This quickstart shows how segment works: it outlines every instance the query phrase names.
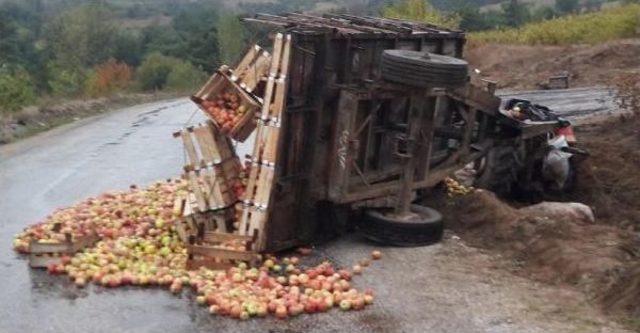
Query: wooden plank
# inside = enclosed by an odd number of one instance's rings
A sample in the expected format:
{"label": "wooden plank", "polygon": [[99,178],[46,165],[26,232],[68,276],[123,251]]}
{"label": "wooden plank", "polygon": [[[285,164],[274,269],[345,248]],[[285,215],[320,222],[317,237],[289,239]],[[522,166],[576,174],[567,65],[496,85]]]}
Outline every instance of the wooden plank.
{"label": "wooden plank", "polygon": [[46,268],[50,265],[54,264],[58,264],[62,261],[60,256],[52,256],[48,254],[33,254],[33,253],[29,255],[29,266],[33,268]]}
{"label": "wooden plank", "polygon": [[[259,236],[258,243],[260,243],[260,239],[262,236],[264,230],[260,227],[264,225],[264,222],[267,217],[266,211],[258,206],[251,207],[252,211],[249,218],[247,235],[256,234],[256,231]],[[260,249],[260,244],[258,244],[256,248]]]}
{"label": "wooden plank", "polygon": [[241,235],[225,233],[209,232],[205,232],[204,239],[203,237],[204,242],[211,243],[222,243],[232,241],[238,241],[247,243],[253,241],[255,237],[245,235]]}
{"label": "wooden plank", "polygon": [[210,179],[213,178],[213,180],[210,180],[211,194],[209,200],[209,205],[210,209],[219,209],[227,206],[224,196],[222,194],[223,191],[220,180],[214,176],[210,176]]}
{"label": "wooden plank", "polygon": [[180,240],[185,243],[188,242],[188,234],[187,229],[185,225],[186,223],[183,221],[177,221],[176,226],[176,231]]}
{"label": "wooden plank", "polygon": [[194,134],[198,143],[202,155],[205,163],[209,164],[214,164],[219,162],[219,154],[216,142],[215,142],[210,128],[206,125],[202,126],[198,126],[194,128]]}
{"label": "wooden plank", "polygon": [[196,176],[195,172],[187,172],[188,181],[190,190],[195,196],[197,206],[199,211],[203,212],[207,210],[207,203],[205,199],[204,195],[198,182],[197,176]]}
{"label": "wooden plank", "polygon": [[271,61],[270,55],[266,52],[263,52],[258,58],[252,68],[248,69],[245,74],[241,79],[241,86],[251,93],[263,78],[264,74],[268,72]]}
{"label": "wooden plank", "polygon": [[274,43],[274,51],[268,80],[264,98],[261,117],[262,121],[257,125],[256,140],[254,144],[251,167],[247,186],[245,194],[245,203],[239,229],[239,234],[244,235],[249,231],[250,218],[251,210],[250,205],[254,199],[254,195],[260,174],[260,167],[258,164],[261,158],[260,153],[264,144],[264,136],[268,131],[265,127],[265,123],[268,119],[270,112],[272,98],[275,78],[279,70],[278,68],[281,64],[280,59],[283,45],[283,35],[279,33],[276,35]]}
{"label": "wooden plank", "polygon": [[268,128],[265,128],[264,141],[264,150],[257,185],[254,203],[255,203],[253,212],[250,217],[249,226],[249,233],[256,229],[262,235],[264,232],[268,216],[269,204],[273,183],[278,141],[279,139],[279,118],[285,106],[285,101],[287,85],[286,77],[288,73],[291,47],[291,35],[286,35],[282,53],[282,58],[280,62],[280,73],[275,91],[274,103],[270,110],[270,122]]}
{"label": "wooden plank", "polygon": [[[240,235],[246,235],[248,231],[249,219],[250,212],[251,208],[250,206],[254,198],[254,193],[260,167],[257,161],[255,161],[256,157],[252,157],[252,162],[250,166],[250,170],[249,175],[247,186],[245,191],[245,195],[242,215],[240,220],[239,229],[238,231]],[[258,136],[264,127],[259,124],[258,127]],[[254,146],[259,147],[257,143]]]}
{"label": "wooden plank", "polygon": [[31,241],[29,248],[29,252],[35,254],[59,253],[70,253],[72,244],[67,242],[55,243],[46,243],[35,241]]}
{"label": "wooden plank", "polygon": [[262,48],[258,45],[254,45],[245,55],[236,67],[234,71],[239,74],[244,72],[254,60],[256,56],[260,53],[261,49]]}
{"label": "wooden plank", "polygon": [[230,260],[250,261],[255,259],[258,255],[257,253],[248,251],[239,251],[223,249],[216,248],[211,246],[201,245],[186,245],[188,255],[200,255],[204,256]]}
{"label": "wooden plank", "polygon": [[184,211],[185,199],[181,196],[176,196],[174,203],[173,212],[174,216],[181,216],[183,211]]}
{"label": "wooden plank", "polygon": [[192,140],[191,136],[189,132],[184,130],[180,132],[180,133],[188,158],[190,162],[188,165],[192,167],[197,167],[195,166],[200,165],[197,153],[196,152],[195,146]]}
{"label": "wooden plank", "polygon": [[[35,254],[46,254],[53,253],[68,254],[72,254],[78,251],[87,246],[91,245],[99,239],[95,233],[92,233],[84,236],[79,237],[73,241],[67,241],[56,243],[46,243],[34,240],[30,243],[29,248],[29,252]],[[66,237],[70,239],[70,235]]]}

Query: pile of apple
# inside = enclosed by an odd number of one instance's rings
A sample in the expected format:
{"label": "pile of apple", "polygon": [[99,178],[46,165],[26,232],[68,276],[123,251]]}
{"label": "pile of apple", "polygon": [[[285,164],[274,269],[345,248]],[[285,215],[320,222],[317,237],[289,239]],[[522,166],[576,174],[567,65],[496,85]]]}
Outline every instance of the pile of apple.
{"label": "pile of apple", "polygon": [[222,133],[225,134],[229,133],[241,120],[243,115],[247,112],[246,106],[242,105],[240,96],[236,93],[227,91],[217,95],[211,100],[205,100],[201,103],[206,112],[210,115],[219,127]]}
{"label": "pile of apple", "polygon": [[[29,243],[33,240],[48,243],[64,242],[66,232],[70,233],[73,239],[86,235],[94,231],[102,238],[114,239],[123,236],[156,236],[170,228],[176,216],[173,211],[174,199],[177,192],[186,193],[186,182],[176,181],[158,182],[143,190],[133,186],[127,192],[106,193],[96,197],[87,199],[77,205],[55,211],[41,222],[34,224],[15,236],[13,244],[15,250],[22,253],[29,253]],[[54,228],[55,224],[60,224],[60,229]]]}
{"label": "pile of apple", "polygon": [[308,313],[325,312],[335,307],[345,310],[360,310],[374,301],[372,290],[361,292],[351,286],[352,272],[345,270],[336,270],[329,262],[324,262],[314,267],[302,270],[296,266],[299,259],[296,257],[286,258],[279,262],[273,258],[266,259],[260,268],[249,268],[243,263],[224,272],[213,273],[207,279],[190,281],[198,295],[195,300],[200,304],[208,306],[210,313],[241,319],[248,319],[252,317],[263,317],[270,314],[282,319]]}
{"label": "pile of apple", "polygon": [[447,189],[447,193],[449,197],[459,196],[463,196],[474,192],[476,190],[472,187],[468,187],[461,184],[456,180],[452,178],[448,177],[444,180],[445,185]]}
{"label": "pile of apple", "polygon": [[[127,192],[109,193],[85,200],[77,205],[56,211],[43,221],[26,229],[14,238],[14,250],[27,254],[31,240],[56,242],[64,240],[65,231],[77,238],[95,229],[101,238],[95,245],[71,256],[62,256],[60,263],[48,266],[49,274],[67,274],[79,289],[92,282],[110,288],[129,285],[138,286],[162,286],[174,293],[179,293],[186,287],[190,287],[197,295],[196,300],[199,304],[207,305],[210,313],[242,319],[272,315],[282,319],[305,313],[325,312],[335,307],[345,310],[359,310],[373,302],[373,292],[369,290],[362,292],[354,289],[351,283],[352,275],[361,274],[370,261],[363,260],[351,270],[337,269],[327,261],[306,269],[299,268],[299,258],[291,257],[280,260],[270,256],[258,267],[248,267],[244,262],[223,272],[203,268],[193,271],[186,270],[187,252],[175,229],[178,213],[173,211],[174,198],[186,191],[186,184],[181,181],[156,183],[145,189],[139,189],[134,186]],[[221,246],[230,249],[240,249],[245,245],[228,243]],[[308,248],[299,248],[298,253],[306,256],[312,251]],[[371,255],[373,259],[380,259],[381,253],[375,250]],[[55,223],[60,223],[62,228],[52,228]]]}

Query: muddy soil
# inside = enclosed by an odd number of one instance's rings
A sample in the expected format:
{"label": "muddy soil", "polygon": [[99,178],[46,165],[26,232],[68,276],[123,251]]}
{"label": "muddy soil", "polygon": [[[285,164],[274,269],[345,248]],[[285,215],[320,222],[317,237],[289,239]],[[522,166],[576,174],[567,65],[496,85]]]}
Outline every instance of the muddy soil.
{"label": "muddy soil", "polygon": [[479,69],[482,73],[477,77],[498,81],[498,88],[519,89],[539,89],[539,84],[547,82],[549,77],[559,75],[565,72],[570,76],[571,86],[577,87],[607,84],[616,80],[618,76],[630,73],[640,73],[640,39],[628,39],[592,45],[548,46],[504,45],[469,43],[465,56],[472,67]]}
{"label": "muddy soil", "polygon": [[640,174],[636,171],[640,163],[640,118],[623,118],[578,128],[577,134],[583,147],[589,150],[591,156],[580,165],[576,189],[570,193],[551,198],[558,201],[581,202],[592,208],[596,220],[577,215],[552,214],[529,208],[517,209],[522,203],[506,203],[489,192],[480,190],[472,194],[452,200],[441,200],[438,206],[447,218],[449,226],[471,245],[499,252],[511,261],[506,268],[520,275],[553,285],[569,285],[583,291],[592,300],[600,305],[604,311],[628,323],[633,329],[640,330],[640,264]]}

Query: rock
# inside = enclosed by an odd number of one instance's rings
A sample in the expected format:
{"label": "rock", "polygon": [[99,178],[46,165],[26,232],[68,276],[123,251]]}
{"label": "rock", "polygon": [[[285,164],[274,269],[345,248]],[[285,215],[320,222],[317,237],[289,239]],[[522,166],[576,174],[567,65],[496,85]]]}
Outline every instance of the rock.
{"label": "rock", "polygon": [[594,223],[595,221],[595,217],[592,209],[585,204],[579,203],[547,202],[543,202],[538,204],[519,209],[520,212],[533,216],[543,216],[552,219],[569,219],[577,222]]}

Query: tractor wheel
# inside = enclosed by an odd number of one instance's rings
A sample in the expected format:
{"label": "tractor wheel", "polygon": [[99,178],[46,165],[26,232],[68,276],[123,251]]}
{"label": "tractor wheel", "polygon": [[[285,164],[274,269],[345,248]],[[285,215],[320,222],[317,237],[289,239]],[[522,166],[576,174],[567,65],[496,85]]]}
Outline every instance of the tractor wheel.
{"label": "tractor wheel", "polygon": [[381,72],[383,78],[389,81],[419,87],[451,87],[463,85],[467,82],[468,72],[468,65],[466,61],[453,57],[430,53],[406,50],[385,50],[382,55]]}
{"label": "tractor wheel", "polygon": [[489,190],[501,197],[507,197],[513,194],[517,185],[519,172],[522,162],[516,146],[508,144],[504,144],[495,147],[490,150],[485,157],[477,161],[475,167],[476,173],[475,186]]}
{"label": "tractor wheel", "polygon": [[437,211],[431,208],[413,204],[410,209],[415,215],[409,218],[399,218],[392,215],[394,209],[369,209],[365,211],[359,228],[364,237],[375,242],[387,245],[407,247],[423,246],[435,243],[441,240],[444,228],[441,214]]}

